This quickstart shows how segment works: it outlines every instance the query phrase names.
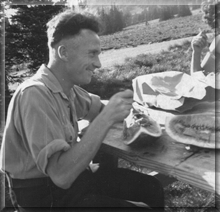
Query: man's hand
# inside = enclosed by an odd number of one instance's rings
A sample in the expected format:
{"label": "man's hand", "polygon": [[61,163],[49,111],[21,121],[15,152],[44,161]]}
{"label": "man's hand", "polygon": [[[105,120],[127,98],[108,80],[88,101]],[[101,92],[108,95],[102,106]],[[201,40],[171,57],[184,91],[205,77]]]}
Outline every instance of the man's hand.
{"label": "man's hand", "polygon": [[133,93],[130,89],[116,94],[110,99],[109,103],[105,106],[101,112],[92,122],[88,128],[86,132],[82,137],[80,142],[72,144],[70,150],[64,151],[59,151],[51,156],[48,163],[47,168],[47,172],[48,174],[56,185],[64,189],[70,188],[72,184],[82,172],[86,169],[97,153],[109,130],[114,123],[123,121],[125,117],[127,117],[132,107],[133,97]]}
{"label": "man's hand", "polygon": [[117,93],[113,96],[111,98],[108,103],[103,110],[100,115],[105,115],[108,120],[114,124],[114,123],[123,121],[128,115],[130,112],[131,107],[132,109],[133,95],[133,91],[129,90],[127,90]]}
{"label": "man's hand", "polygon": [[192,39],[191,44],[193,51],[200,52],[207,46],[207,36],[205,32],[206,31],[202,31]]}

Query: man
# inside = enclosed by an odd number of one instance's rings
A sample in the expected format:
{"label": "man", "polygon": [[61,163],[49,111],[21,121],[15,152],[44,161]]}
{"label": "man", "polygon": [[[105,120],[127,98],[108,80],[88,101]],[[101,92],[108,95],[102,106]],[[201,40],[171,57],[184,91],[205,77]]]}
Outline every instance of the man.
{"label": "man", "polygon": [[[72,207],[135,207],[135,204],[128,201],[141,202],[152,207],[164,207],[163,189],[158,181],[153,177],[141,174],[130,170],[115,168],[104,168],[100,167],[97,171],[93,172],[89,165],[97,153],[103,140],[111,126],[115,123],[120,122],[128,115],[132,106],[133,96],[132,91],[128,90],[115,94],[104,108],[98,96],[88,93],[78,86],[90,83],[93,71],[101,67],[99,56],[101,52],[98,34],[99,30],[98,22],[88,15],[77,14],[70,10],[68,10],[59,14],[47,23],[48,31],[49,61],[47,65],[42,65],[38,71],[33,77],[22,84],[16,91],[9,106],[1,153],[1,168],[9,175],[12,182],[12,189],[15,194],[18,204],[22,207],[37,207],[39,212],[39,207],[62,207],[64,211]],[[76,122],[80,119],[87,119],[92,123],[78,143],[78,126]]]}

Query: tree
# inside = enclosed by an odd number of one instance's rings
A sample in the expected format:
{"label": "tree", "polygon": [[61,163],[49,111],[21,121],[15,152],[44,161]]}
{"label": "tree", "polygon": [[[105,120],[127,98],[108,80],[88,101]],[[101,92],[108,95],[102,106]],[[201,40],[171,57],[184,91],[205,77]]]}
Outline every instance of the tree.
{"label": "tree", "polygon": [[114,18],[115,24],[112,24],[115,26],[114,31],[115,32],[121,31],[125,26],[124,20],[123,18],[123,14],[115,5],[114,8]]}
{"label": "tree", "polygon": [[0,130],[2,129],[3,125],[3,117],[5,112],[4,109],[5,102],[4,87],[4,74],[3,70],[4,64],[4,32],[3,34],[4,28],[4,14],[3,12],[4,8],[2,4],[0,4]]}
{"label": "tree", "polygon": [[11,98],[11,92],[9,89],[9,83],[20,82],[21,79],[15,79],[16,81],[11,77],[9,73],[12,67],[13,66],[17,66],[21,64],[27,63],[30,71],[34,73],[42,63],[46,63],[48,58],[47,40],[46,31],[46,23],[52,16],[65,7],[61,5],[54,6],[50,5],[40,5],[36,6],[20,5],[13,5],[10,7],[17,10],[16,14],[12,16],[10,22],[6,19],[5,32],[5,111],[7,111],[8,105]]}
{"label": "tree", "polygon": [[170,5],[171,14],[174,15],[178,14],[178,5]]}
{"label": "tree", "polygon": [[160,10],[158,5],[149,5],[148,8],[148,12],[147,10],[148,14],[147,16],[149,20],[152,20],[160,18],[159,10]]}
{"label": "tree", "polygon": [[189,7],[189,5],[178,5],[178,15],[179,17],[183,17],[192,15],[191,11]]}
{"label": "tree", "polygon": [[114,33],[122,30],[125,25],[123,21],[123,13],[119,11],[117,7],[114,5],[112,5],[110,10],[109,15],[111,23],[112,29],[111,33]]}
{"label": "tree", "polygon": [[172,12],[172,10],[170,6],[168,5],[162,5],[160,9],[160,21],[164,21],[170,19],[172,19],[174,16]]}
{"label": "tree", "polygon": [[132,23],[132,16],[130,12],[128,11],[127,11],[123,14],[123,18],[125,26],[130,26]]}
{"label": "tree", "polygon": [[14,5],[10,7],[17,10],[16,14],[11,17],[11,24],[6,25],[6,39],[5,43],[6,51],[5,58],[6,56],[6,67],[8,68],[14,65],[24,63],[28,63],[31,71],[35,72],[42,63],[46,63],[48,59],[47,39],[46,32],[46,24],[49,19],[55,14],[65,7],[60,5],[55,6],[49,5],[40,5],[36,6],[20,5]]}
{"label": "tree", "polygon": [[101,12],[100,10],[100,14],[98,18],[100,22],[102,27],[101,34],[103,35],[108,34],[112,32],[112,27],[110,17],[105,11],[105,10],[102,6]]}
{"label": "tree", "polygon": [[121,31],[125,25],[124,17],[122,12],[118,10],[118,8],[114,5],[113,7],[112,5],[108,13],[106,11],[102,6],[101,12],[100,10],[99,13],[100,14],[98,18],[102,26],[102,33],[100,34],[104,35],[114,33],[118,31]]}

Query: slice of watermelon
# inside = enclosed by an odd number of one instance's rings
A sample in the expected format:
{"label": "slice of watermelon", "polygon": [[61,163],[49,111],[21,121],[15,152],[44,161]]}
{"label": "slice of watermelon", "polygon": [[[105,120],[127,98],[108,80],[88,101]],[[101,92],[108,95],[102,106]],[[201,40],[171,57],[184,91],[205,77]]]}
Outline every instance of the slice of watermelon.
{"label": "slice of watermelon", "polygon": [[144,135],[153,137],[159,137],[162,135],[162,131],[160,125],[149,116],[148,116],[140,111],[139,111],[132,109],[128,117],[124,120],[123,127],[123,133],[124,143],[128,145],[133,143],[133,142],[137,140],[137,138],[141,136],[144,137]]}
{"label": "slice of watermelon", "polygon": [[180,115],[169,117],[166,118],[165,127],[165,129],[168,135],[176,141],[188,145],[192,145],[207,148],[215,148],[220,149],[220,128],[219,124],[220,122],[220,118],[219,116],[215,116],[212,114],[190,114],[186,115]]}

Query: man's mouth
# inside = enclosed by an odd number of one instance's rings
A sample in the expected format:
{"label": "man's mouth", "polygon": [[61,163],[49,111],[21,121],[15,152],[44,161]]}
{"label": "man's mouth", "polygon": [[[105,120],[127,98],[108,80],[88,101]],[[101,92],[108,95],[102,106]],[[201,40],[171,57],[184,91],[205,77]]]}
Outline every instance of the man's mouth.
{"label": "man's mouth", "polygon": [[94,74],[94,70],[87,69],[87,71],[92,73],[93,74]]}

